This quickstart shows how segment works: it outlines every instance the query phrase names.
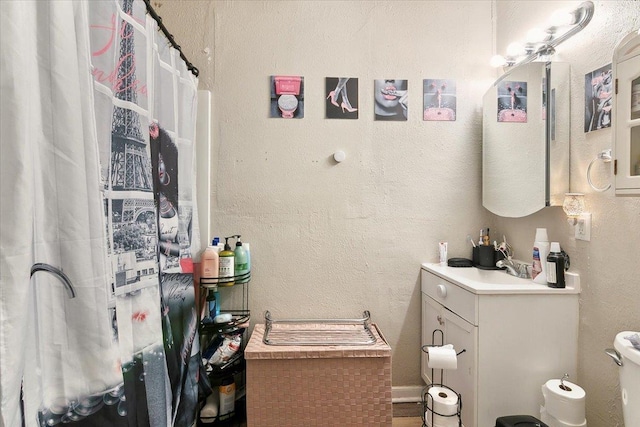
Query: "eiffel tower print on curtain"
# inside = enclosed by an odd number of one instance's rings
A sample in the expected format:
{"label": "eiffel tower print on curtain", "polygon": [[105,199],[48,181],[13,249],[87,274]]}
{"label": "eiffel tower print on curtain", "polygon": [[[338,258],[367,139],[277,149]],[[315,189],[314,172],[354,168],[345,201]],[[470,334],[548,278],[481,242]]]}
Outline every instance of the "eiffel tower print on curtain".
{"label": "eiffel tower print on curtain", "polygon": [[[140,115],[134,108],[138,105],[134,27],[125,20],[121,20],[117,75],[113,89],[115,98],[126,103],[114,105],[111,130],[110,190],[108,202],[110,206],[106,213],[110,218],[112,240],[111,259],[114,276],[113,291],[118,295],[157,284],[157,255],[156,251],[157,235],[156,213],[153,196],[152,170],[147,140],[143,134]],[[132,16],[133,0],[122,0],[122,9],[127,15]]]}

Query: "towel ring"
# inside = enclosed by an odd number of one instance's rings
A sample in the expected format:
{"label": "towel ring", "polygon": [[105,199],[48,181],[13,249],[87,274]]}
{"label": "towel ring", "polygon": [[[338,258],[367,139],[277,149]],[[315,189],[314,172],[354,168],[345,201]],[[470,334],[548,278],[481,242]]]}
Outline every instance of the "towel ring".
{"label": "towel ring", "polygon": [[587,180],[589,184],[594,190],[599,192],[603,192],[607,190],[611,187],[611,182],[605,187],[596,187],[593,183],[591,179],[591,169],[596,161],[601,160],[605,163],[610,163],[612,159],[611,153],[611,149],[606,149],[599,153],[590,163],[587,170]]}

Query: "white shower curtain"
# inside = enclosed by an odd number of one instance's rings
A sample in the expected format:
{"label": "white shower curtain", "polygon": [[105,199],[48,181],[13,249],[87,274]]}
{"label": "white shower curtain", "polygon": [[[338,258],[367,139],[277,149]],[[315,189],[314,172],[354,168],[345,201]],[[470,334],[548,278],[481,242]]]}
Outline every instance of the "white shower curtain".
{"label": "white shower curtain", "polygon": [[[0,427],[44,425],[174,426],[179,398],[175,398],[176,371],[187,362],[177,359],[160,284],[161,272],[189,273],[191,254],[199,250],[191,236],[197,233],[193,192],[193,143],[197,80],[157,31],[156,22],[146,15],[143,1],[40,1],[2,1],[0,26],[1,66],[0,185]],[[191,355],[193,337],[184,337],[189,345],[179,349]]]}
{"label": "white shower curtain", "polygon": [[[100,192],[99,161],[90,74],[89,37],[86,2],[49,2],[11,1],[1,3],[2,89],[0,171],[1,175],[0,302],[0,345],[2,421],[7,426],[19,426],[21,417],[20,396],[24,376],[24,395],[34,397],[25,401],[25,414],[32,414],[27,425],[35,425],[35,415],[41,407],[56,409],[69,406],[70,396],[89,396],[122,383],[116,350],[113,345],[111,323],[106,310],[95,311],[107,305],[108,272],[105,253],[102,200]],[[60,276],[45,270],[36,270],[30,280],[31,267],[38,262],[63,270],[70,279],[76,297],[72,299]]]}

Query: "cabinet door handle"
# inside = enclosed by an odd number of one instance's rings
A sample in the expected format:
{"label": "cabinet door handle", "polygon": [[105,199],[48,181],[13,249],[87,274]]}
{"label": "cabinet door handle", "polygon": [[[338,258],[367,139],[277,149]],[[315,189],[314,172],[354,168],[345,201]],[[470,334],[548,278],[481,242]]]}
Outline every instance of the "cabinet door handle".
{"label": "cabinet door handle", "polygon": [[444,320],[443,320],[441,315],[438,315],[437,318],[437,320],[440,325],[444,325],[445,321],[444,323]]}

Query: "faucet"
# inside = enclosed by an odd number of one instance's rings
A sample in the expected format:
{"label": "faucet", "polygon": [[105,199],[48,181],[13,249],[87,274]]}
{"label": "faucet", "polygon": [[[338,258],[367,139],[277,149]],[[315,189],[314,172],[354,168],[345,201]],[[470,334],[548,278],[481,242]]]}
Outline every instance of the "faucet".
{"label": "faucet", "polygon": [[519,275],[518,271],[516,269],[515,265],[511,259],[501,259],[496,262],[496,267],[501,268],[506,268],[506,273],[518,277]]}
{"label": "faucet", "polygon": [[525,263],[517,263],[513,261],[510,257],[499,260],[495,263],[498,268],[506,268],[506,273],[521,278],[530,278],[528,270],[528,265]]}

